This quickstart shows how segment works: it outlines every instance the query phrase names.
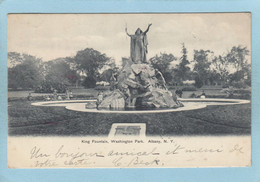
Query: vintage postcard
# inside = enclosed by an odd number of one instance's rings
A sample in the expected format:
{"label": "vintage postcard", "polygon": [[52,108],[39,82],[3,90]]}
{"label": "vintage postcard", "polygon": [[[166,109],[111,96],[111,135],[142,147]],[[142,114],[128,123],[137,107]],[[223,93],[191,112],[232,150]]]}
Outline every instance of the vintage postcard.
{"label": "vintage postcard", "polygon": [[8,168],[165,168],[188,167],[251,167],[251,13],[175,13],[133,14],[8,14],[7,24],[8,68]]}

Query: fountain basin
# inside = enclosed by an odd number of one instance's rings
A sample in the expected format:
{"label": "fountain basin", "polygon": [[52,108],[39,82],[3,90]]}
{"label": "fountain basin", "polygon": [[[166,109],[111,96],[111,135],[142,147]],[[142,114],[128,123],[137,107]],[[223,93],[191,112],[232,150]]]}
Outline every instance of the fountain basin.
{"label": "fountain basin", "polygon": [[134,113],[132,114],[143,113],[158,113],[173,112],[184,111],[200,109],[204,108],[210,105],[226,105],[243,104],[250,103],[250,100],[228,99],[216,99],[210,98],[202,99],[194,98],[191,98],[187,99],[179,99],[184,105],[184,107],[174,108],[161,108],[157,109],[137,110],[133,109],[129,110],[104,110],[93,108],[86,108],[86,104],[91,102],[95,102],[97,100],[70,100],[58,101],[54,101],[36,102],[31,104],[34,106],[49,106],[47,107],[57,106],[64,107],[69,110],[82,112],[99,113],[116,113],[129,114]]}

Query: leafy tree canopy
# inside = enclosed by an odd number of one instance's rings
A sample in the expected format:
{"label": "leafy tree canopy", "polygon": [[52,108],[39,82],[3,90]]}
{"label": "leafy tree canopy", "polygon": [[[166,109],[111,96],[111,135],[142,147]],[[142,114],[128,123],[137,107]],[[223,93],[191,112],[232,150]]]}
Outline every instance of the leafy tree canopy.
{"label": "leafy tree canopy", "polygon": [[247,47],[237,46],[233,46],[232,48],[226,56],[226,59],[236,70],[237,71],[241,70],[247,67],[248,67],[248,60],[246,58],[249,54],[249,49],[248,51]]}
{"label": "leafy tree canopy", "polygon": [[182,81],[189,79],[190,79],[190,67],[188,66],[190,63],[188,59],[187,58],[187,50],[183,42],[182,47],[182,55],[180,59],[180,63],[178,64],[174,70],[174,79],[178,82],[182,84]]}
{"label": "leafy tree canopy", "polygon": [[172,79],[172,70],[170,69],[170,65],[172,62],[177,60],[177,58],[172,54],[160,53],[160,55],[156,55],[156,56],[151,58],[150,61],[153,67],[158,70],[162,73],[164,77],[166,82],[169,83]]}
{"label": "leafy tree canopy", "polygon": [[79,75],[77,74],[76,70],[71,69],[70,65],[66,60],[66,58],[60,58],[55,60],[47,62],[44,64],[45,70],[45,79],[53,83],[60,83],[65,85],[69,85],[73,84],[79,79]]}
{"label": "leafy tree canopy", "polygon": [[17,62],[20,63],[8,69],[8,86],[9,88],[18,89],[16,88],[30,89],[35,88],[43,79],[43,71],[42,62],[40,58],[35,58],[37,57],[25,54],[19,57],[19,53],[12,53],[12,54],[7,55],[12,57],[13,61],[17,63]]}
{"label": "leafy tree canopy", "polygon": [[103,54],[98,51],[91,48],[87,48],[83,50],[77,52],[76,56],[72,59],[73,61],[76,65],[76,69],[81,71],[83,72],[89,77],[95,78],[95,79],[99,77],[99,71],[106,63],[110,63],[111,58],[107,57],[106,54]]}

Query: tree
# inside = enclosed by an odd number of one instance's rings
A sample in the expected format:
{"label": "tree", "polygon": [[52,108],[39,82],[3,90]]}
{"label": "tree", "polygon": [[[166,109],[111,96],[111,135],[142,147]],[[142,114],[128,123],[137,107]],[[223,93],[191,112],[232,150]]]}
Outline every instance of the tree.
{"label": "tree", "polygon": [[41,85],[34,91],[37,92],[50,93],[54,91],[54,89],[61,93],[65,92],[67,87],[73,85],[77,85],[77,81],[79,80],[79,76],[77,73],[77,71],[72,69],[69,62],[68,62],[67,58],[57,58],[57,59],[46,62],[43,65],[44,69],[44,73],[45,79],[41,83]]}
{"label": "tree", "polygon": [[180,62],[174,70],[175,70],[174,77],[175,80],[182,84],[182,82],[190,78],[190,67],[187,66],[190,64],[190,63],[187,58],[187,50],[183,42],[182,47],[182,52],[181,50],[182,55],[180,59]]}
{"label": "tree", "polygon": [[247,59],[248,54],[249,56],[249,49],[248,51],[247,47],[237,46],[233,46],[226,56],[226,59],[230,65],[235,71],[234,73],[233,73],[229,76],[230,80],[230,84],[232,84],[232,82],[240,82],[241,87],[244,86],[242,87],[246,86],[242,84],[247,84],[249,87],[251,84],[251,67]]}
{"label": "tree", "polygon": [[76,70],[72,70],[70,67],[70,65],[67,61],[66,58],[59,58],[45,63],[45,79],[52,83],[60,83],[66,85],[71,85],[75,84],[78,79],[79,79],[79,75],[77,74]]}
{"label": "tree", "polygon": [[75,65],[75,68],[79,71],[86,75],[91,81],[96,80],[100,75],[99,71],[101,70],[104,65],[111,63],[111,58],[107,57],[106,55],[101,53],[98,51],[91,48],[86,48],[86,49],[79,51],[78,51],[76,55],[72,60]]}
{"label": "tree", "polygon": [[222,85],[226,84],[228,79],[229,71],[228,72],[229,63],[226,58],[227,57],[217,56],[219,57],[214,57],[214,59],[212,61],[213,69],[213,73],[214,71],[215,75],[218,75],[219,81],[220,81]]}
{"label": "tree", "polygon": [[172,70],[170,69],[170,65],[172,62],[177,60],[177,58],[172,54],[160,53],[159,57],[157,54],[156,56],[151,58],[150,61],[153,67],[161,72],[164,77],[166,82],[169,83],[172,81]]}
{"label": "tree", "polygon": [[215,71],[217,70],[210,70],[209,73],[208,78],[208,82],[209,80],[210,85],[215,85],[223,82],[222,81],[220,74]]}
{"label": "tree", "polygon": [[209,57],[213,52],[206,50],[207,51],[200,49],[202,50],[194,50],[194,61],[195,63],[193,71],[194,71],[195,75],[195,86],[200,87],[206,84],[206,82],[208,79],[209,74],[210,70],[210,62]]}
{"label": "tree", "polygon": [[11,63],[7,66],[13,67],[17,65],[18,64],[22,63],[24,59],[23,60],[23,55],[19,54],[21,53],[13,52],[8,52],[8,62]]}
{"label": "tree", "polygon": [[114,59],[110,59],[109,61],[105,63],[105,66],[104,64],[102,71],[101,69],[100,74],[98,78],[98,81],[101,81],[110,82],[112,78],[110,78],[114,75],[118,74],[119,67],[117,67],[117,66]]}
{"label": "tree", "polygon": [[108,69],[102,72],[101,76],[100,74],[100,79],[101,81],[110,82],[111,80],[111,76],[112,78],[113,74],[117,73],[116,72],[115,68],[114,70],[110,68],[111,69]]}
{"label": "tree", "polygon": [[36,87],[40,84],[43,79],[43,73],[42,62],[40,58],[36,58],[35,56],[27,55],[28,54],[19,55],[19,53],[16,53],[12,54],[8,54],[9,56],[16,55],[10,59],[17,63],[12,66],[14,67],[8,68],[8,87],[14,89],[20,88],[25,89],[32,89]]}
{"label": "tree", "polygon": [[226,59],[236,70],[237,71],[241,70],[249,66],[248,61],[246,58],[249,54],[249,49],[248,51],[247,47],[237,46],[233,46],[229,53],[226,55]]}
{"label": "tree", "polygon": [[94,88],[96,85],[96,80],[92,77],[86,77],[82,84],[85,88]]}

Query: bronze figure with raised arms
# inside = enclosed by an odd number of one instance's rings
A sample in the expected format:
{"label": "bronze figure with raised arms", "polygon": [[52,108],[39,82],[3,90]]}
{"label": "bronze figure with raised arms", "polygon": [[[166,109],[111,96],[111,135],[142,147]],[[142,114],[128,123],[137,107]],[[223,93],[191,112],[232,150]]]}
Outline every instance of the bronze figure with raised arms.
{"label": "bronze figure with raised arms", "polygon": [[134,63],[146,63],[147,61],[146,54],[148,53],[147,44],[148,46],[147,36],[148,35],[146,35],[149,30],[149,29],[152,24],[149,24],[147,28],[144,32],[139,28],[136,30],[135,34],[131,35],[127,32],[127,28],[125,28],[126,33],[131,39],[130,51],[131,59]]}

